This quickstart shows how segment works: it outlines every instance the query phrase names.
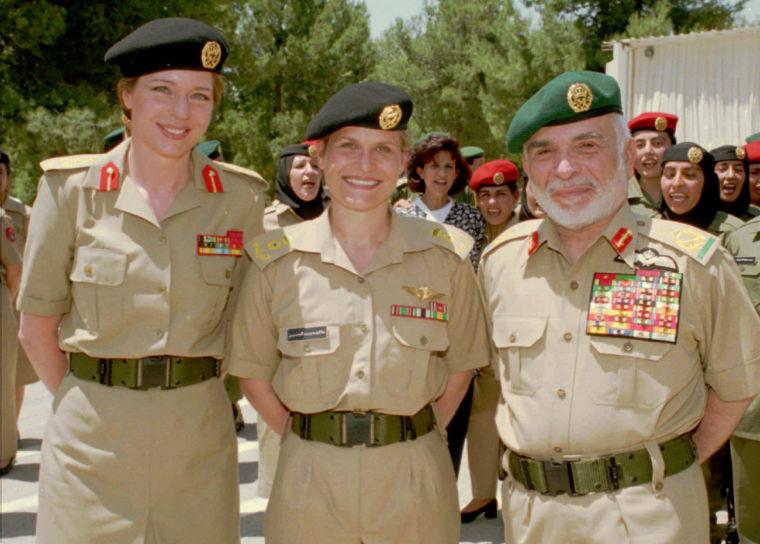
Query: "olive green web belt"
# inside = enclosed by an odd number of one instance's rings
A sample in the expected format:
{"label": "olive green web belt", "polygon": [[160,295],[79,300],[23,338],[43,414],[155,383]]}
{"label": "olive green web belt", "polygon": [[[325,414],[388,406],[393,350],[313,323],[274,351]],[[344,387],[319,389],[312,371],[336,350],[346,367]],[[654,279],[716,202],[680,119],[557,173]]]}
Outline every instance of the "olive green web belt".
{"label": "olive green web belt", "polygon": [[[541,460],[523,456],[509,450],[506,451],[509,474],[529,490],[535,490],[542,494],[549,495],[567,494],[572,495],[583,495],[595,492],[608,492],[653,481],[653,475],[650,455],[645,448],[632,451],[598,457],[564,461]],[[688,468],[697,458],[696,447],[689,433],[670,440],[659,445],[665,465],[665,476],[674,475]]]}
{"label": "olive green web belt", "polygon": [[110,386],[116,386],[144,390],[153,388],[170,389],[193,385],[220,375],[221,365],[219,360],[209,357],[195,358],[187,357],[159,356],[136,359],[107,359],[91,357],[82,353],[70,353],[69,371],[78,378]]}
{"label": "olive green web belt", "polygon": [[363,445],[370,447],[380,446],[415,439],[433,430],[435,425],[435,418],[432,407],[428,405],[413,416],[392,415],[373,412],[343,412],[331,411],[312,414],[292,413],[292,431],[303,439],[317,441],[343,447]]}

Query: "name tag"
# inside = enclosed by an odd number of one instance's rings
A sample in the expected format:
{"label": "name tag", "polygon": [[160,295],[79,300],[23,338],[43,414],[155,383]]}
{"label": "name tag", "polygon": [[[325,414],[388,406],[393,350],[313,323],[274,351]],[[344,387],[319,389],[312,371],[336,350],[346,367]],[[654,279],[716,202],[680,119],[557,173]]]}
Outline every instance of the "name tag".
{"label": "name tag", "polygon": [[586,331],[588,335],[607,336],[622,336],[660,342],[675,343],[677,339],[683,273],[649,269],[638,269],[632,274],[602,273],[594,273],[591,296],[588,312]]}
{"label": "name tag", "polygon": [[317,326],[319,327],[296,328],[287,329],[287,340],[290,341],[312,340],[323,339],[327,337],[327,328],[324,326]]}
{"label": "name tag", "polygon": [[243,253],[244,237],[242,231],[234,230],[230,230],[224,235],[202,234],[197,234],[197,254],[203,256],[229,256],[240,257]]}
{"label": "name tag", "polygon": [[736,256],[735,261],[737,265],[754,265],[758,262],[757,261],[756,257],[752,256]]}

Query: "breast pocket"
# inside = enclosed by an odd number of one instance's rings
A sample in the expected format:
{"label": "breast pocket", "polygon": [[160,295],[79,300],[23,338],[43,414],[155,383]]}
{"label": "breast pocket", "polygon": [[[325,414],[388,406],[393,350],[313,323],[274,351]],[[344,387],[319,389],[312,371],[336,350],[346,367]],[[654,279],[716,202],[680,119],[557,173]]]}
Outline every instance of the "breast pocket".
{"label": "breast pocket", "polygon": [[543,382],[545,342],[545,336],[548,318],[539,316],[518,316],[502,314],[494,315],[492,336],[494,344],[498,351],[502,377],[507,385],[509,391],[518,395],[533,395]]}
{"label": "breast pocket", "polygon": [[335,395],[345,387],[348,377],[351,361],[350,356],[342,357],[338,350],[341,342],[339,324],[310,323],[293,325],[279,330],[278,347],[282,357],[276,378],[285,401],[295,398],[309,402],[323,401]]}
{"label": "breast pocket", "polygon": [[591,356],[586,362],[586,383],[591,384],[587,391],[596,404],[608,406],[654,408],[664,403],[673,389],[674,369],[662,360],[673,347],[671,343],[648,341],[630,338],[591,336],[589,341],[592,349]]}
{"label": "breast pocket", "polygon": [[380,385],[391,395],[407,399],[427,396],[428,376],[431,363],[435,363],[441,354],[448,349],[449,343],[446,323],[437,321],[402,317],[395,317],[390,320],[394,340],[387,356],[378,361],[377,376]]}
{"label": "breast pocket", "polygon": [[204,329],[212,329],[217,326],[227,305],[229,298],[234,267],[236,263],[234,257],[218,256],[198,256],[202,276],[205,287],[205,294],[198,293],[198,304],[206,304],[209,309],[203,313],[207,318],[204,322]]}
{"label": "breast pocket", "polygon": [[127,255],[110,249],[87,247],[76,247],[74,259],[69,277],[72,283],[72,298],[75,307],[87,329],[94,331],[100,328],[99,319],[121,308],[123,303],[123,291],[120,287],[125,280],[127,265]]}
{"label": "breast pocket", "polygon": [[754,263],[738,263],[744,284],[749,292],[750,298],[756,310],[760,313],[760,259],[755,258]]}

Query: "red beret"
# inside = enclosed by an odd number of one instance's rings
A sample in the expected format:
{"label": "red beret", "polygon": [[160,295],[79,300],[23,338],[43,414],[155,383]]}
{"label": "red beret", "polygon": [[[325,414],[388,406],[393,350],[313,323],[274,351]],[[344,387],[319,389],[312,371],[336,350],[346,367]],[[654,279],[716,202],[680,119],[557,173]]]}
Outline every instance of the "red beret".
{"label": "red beret", "polygon": [[478,167],[473,173],[469,182],[471,189],[476,192],[482,186],[498,186],[510,182],[515,182],[519,179],[520,175],[518,168],[509,160],[500,159],[487,162]]}
{"label": "red beret", "polygon": [[628,123],[628,128],[632,134],[640,130],[655,130],[661,132],[666,131],[673,136],[678,120],[678,116],[672,114],[660,112],[645,112],[631,119]]}
{"label": "red beret", "polygon": [[746,158],[749,163],[760,163],[760,139],[749,143],[744,146],[746,153]]}

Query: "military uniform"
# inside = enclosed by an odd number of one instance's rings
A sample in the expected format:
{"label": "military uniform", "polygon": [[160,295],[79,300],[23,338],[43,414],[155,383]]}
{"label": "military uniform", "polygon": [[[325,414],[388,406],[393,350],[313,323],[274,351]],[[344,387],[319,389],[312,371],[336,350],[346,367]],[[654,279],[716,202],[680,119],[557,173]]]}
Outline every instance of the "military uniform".
{"label": "military uniform", "polygon": [[[26,239],[26,235],[28,227],[29,216],[31,209],[18,199],[9,195],[3,204],[3,208],[13,224],[15,230],[19,245],[23,249]],[[39,379],[36,374],[27,357],[24,350],[19,347],[17,351],[18,355],[16,374],[16,386],[22,386],[27,385],[35,382]]]}
{"label": "military uniform", "polygon": [[[484,253],[480,274],[498,356],[494,359],[505,401],[498,406],[497,423],[502,440],[511,451],[534,458],[563,460],[575,456],[593,456],[647,448],[653,467],[651,482],[606,493],[592,493],[578,497],[561,494],[548,500],[535,491],[528,491],[511,470],[508,484],[503,487],[503,510],[512,523],[507,525],[507,542],[578,541],[633,542],[640,536],[656,542],[699,542],[707,535],[707,506],[702,476],[696,463],[665,479],[663,455],[656,446],[690,431],[699,423],[704,411],[707,383],[725,400],[739,400],[756,394],[760,386],[752,370],[760,356],[759,321],[746,298],[730,258],[715,238],[688,226],[633,215],[626,206],[617,213],[601,237],[572,268],[563,255],[558,235],[549,221],[524,223],[507,232]],[[592,316],[614,312],[600,301],[610,289],[623,291],[632,274],[657,278],[663,284],[678,284],[674,291],[677,304],[668,311],[681,313],[660,338],[627,335],[625,325],[616,333]],[[568,516],[568,522],[560,525],[564,534],[553,534],[549,522],[555,516]]]}
{"label": "military uniform", "polygon": [[[760,474],[760,396],[758,396],[747,410],[731,438],[731,452],[733,473],[735,506],[741,543],[755,544],[760,543]],[[727,236],[725,244],[734,256],[756,310],[760,315],[760,219],[754,219]]]}
{"label": "military uniform", "polygon": [[265,209],[264,216],[264,230],[272,230],[299,223],[304,220],[296,214],[291,207],[275,199],[270,206]]}
{"label": "military uniform", "polygon": [[0,275],[0,347],[0,388],[1,409],[0,458],[1,462],[10,462],[7,469],[11,468],[17,451],[16,410],[15,393],[17,353],[19,349],[16,337],[17,333],[17,322],[13,307],[12,297],[6,281],[5,272],[6,267],[21,264],[22,247],[10,217],[0,208],[0,263],[3,269]]}
{"label": "military uniform", "polygon": [[[358,273],[331,230],[329,212],[314,220],[260,236],[246,247],[256,266],[252,266],[244,283],[233,327],[232,347],[228,360],[233,375],[270,381],[281,402],[293,413],[310,414],[357,411],[416,417],[445,390],[447,375],[483,366],[489,359],[482,307],[468,257],[473,240],[455,228],[391,214],[390,232],[363,273]],[[413,439],[375,447],[340,447],[286,432],[265,521],[265,537],[270,543],[317,542],[458,542],[459,525],[456,483],[441,427]]]}
{"label": "military uniform", "polygon": [[630,177],[628,187],[628,203],[634,213],[648,217],[662,217],[657,205],[643,190],[635,176]]}
{"label": "military uniform", "polygon": [[[32,215],[19,308],[26,313],[43,316],[63,315],[59,335],[60,346],[73,360],[78,357],[137,359],[165,355],[186,358],[224,358],[225,317],[232,289],[243,272],[243,243],[261,231],[263,181],[255,173],[212,161],[196,151],[191,156],[191,176],[160,222],[126,171],[129,139],[107,154],[53,159],[41,163],[44,171]],[[204,542],[235,542],[239,541],[237,448],[233,428],[229,423],[229,405],[221,381],[209,374],[193,386],[141,391],[94,383],[80,374],[68,374],[59,388],[43,442],[37,534],[38,542]]]}

